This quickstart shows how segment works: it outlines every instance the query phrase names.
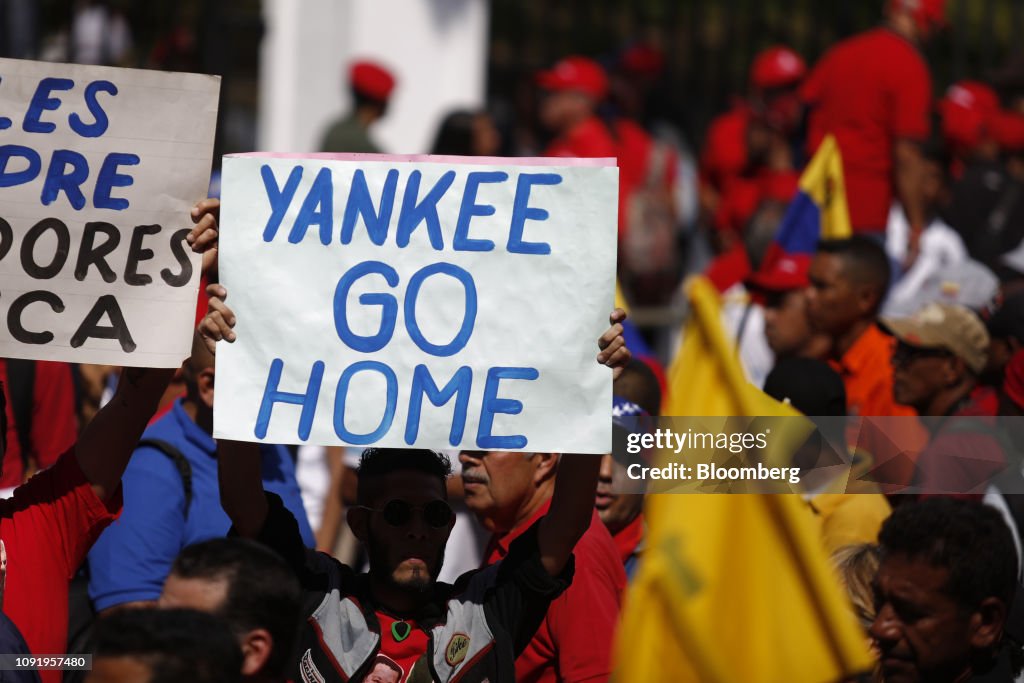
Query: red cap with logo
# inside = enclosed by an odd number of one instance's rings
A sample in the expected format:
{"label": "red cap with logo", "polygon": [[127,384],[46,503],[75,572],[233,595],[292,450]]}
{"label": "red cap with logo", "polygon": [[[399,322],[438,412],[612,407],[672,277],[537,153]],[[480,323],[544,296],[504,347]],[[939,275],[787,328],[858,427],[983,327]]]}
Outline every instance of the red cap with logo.
{"label": "red cap with logo", "polygon": [[388,99],[395,86],[395,78],[388,70],[376,63],[368,61],[357,61],[350,66],[350,82],[354,90],[365,97],[382,102]]}
{"label": "red cap with logo", "polygon": [[602,100],[608,93],[608,81],[607,76],[603,68],[593,60],[580,56],[570,56],[560,61],[550,69],[541,71],[537,74],[537,82],[542,88],[552,91],[576,91],[587,95],[596,100]]}
{"label": "red cap with logo", "polygon": [[784,254],[770,260],[747,279],[747,283],[750,288],[769,292],[782,292],[806,288],[809,284],[808,274],[811,258],[810,254]]}
{"label": "red cap with logo", "polygon": [[755,58],[751,66],[749,79],[752,87],[764,90],[796,85],[805,77],[807,69],[804,60],[793,50],[784,46],[774,46],[759,53]]}

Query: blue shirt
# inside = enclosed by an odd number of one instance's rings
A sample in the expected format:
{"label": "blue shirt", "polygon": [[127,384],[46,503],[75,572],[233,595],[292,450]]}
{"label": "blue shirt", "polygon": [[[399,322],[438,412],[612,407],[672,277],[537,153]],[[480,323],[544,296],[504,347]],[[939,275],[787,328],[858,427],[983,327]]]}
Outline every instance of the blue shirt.
{"label": "blue shirt", "polygon": [[[232,524],[220,504],[215,440],[189,417],[179,399],[168,414],[149,426],[142,437],[165,441],[178,448],[190,463],[192,475],[192,499],[185,515],[186,498],[182,477],[170,457],[152,446],[143,446],[136,449],[122,479],[124,505],[122,515],[103,532],[88,555],[90,577],[89,594],[98,611],[131,601],[151,601],[159,598],[165,580],[178,553],[188,545],[226,535]],[[304,544],[313,548],[315,540],[304,510],[291,456],[284,446],[260,445],[265,490],[278,494],[298,521]]]}

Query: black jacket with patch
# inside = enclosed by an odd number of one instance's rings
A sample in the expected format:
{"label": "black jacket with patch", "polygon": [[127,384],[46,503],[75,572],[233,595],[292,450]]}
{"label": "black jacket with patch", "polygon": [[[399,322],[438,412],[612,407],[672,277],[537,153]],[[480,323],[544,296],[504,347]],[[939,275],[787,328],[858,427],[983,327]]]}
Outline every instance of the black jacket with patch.
{"label": "black jacket with patch", "polygon": [[[551,577],[540,562],[536,524],[513,543],[507,557],[497,564],[462,575],[454,584],[436,583],[429,604],[417,614],[403,615],[428,632],[428,649],[412,668],[407,681],[426,681],[498,683],[515,681],[514,659],[531,640],[550,604],[570,585],[575,567],[572,557],[559,577]],[[361,682],[372,667],[381,645],[380,627],[369,588],[369,575],[358,573],[328,555],[304,547],[296,521],[275,494],[266,493],[270,511],[258,539],[279,553],[296,572],[304,591],[306,623],[302,625],[288,677],[296,683]]]}

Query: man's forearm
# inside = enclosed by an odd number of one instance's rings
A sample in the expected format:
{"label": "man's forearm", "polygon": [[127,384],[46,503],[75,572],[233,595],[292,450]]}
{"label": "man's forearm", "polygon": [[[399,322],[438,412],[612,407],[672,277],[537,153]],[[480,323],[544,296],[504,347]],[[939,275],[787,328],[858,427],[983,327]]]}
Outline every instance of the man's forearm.
{"label": "man's forearm", "polygon": [[912,232],[920,232],[924,227],[927,220],[927,210],[924,187],[925,183],[925,165],[922,153],[917,143],[909,140],[902,140],[897,142],[895,157],[895,177],[897,194],[908,220]]}
{"label": "man's forearm", "polygon": [[156,411],[158,404],[175,372],[174,368],[125,368],[120,378],[117,391],[111,401],[99,411],[83,432],[76,446],[76,455],[80,467],[99,498],[106,501],[117,488],[131,456],[149,421]]}
{"label": "man's forearm", "polygon": [[263,528],[268,514],[268,507],[262,484],[261,459],[258,445],[254,443],[225,440],[218,440],[218,474],[222,507],[231,520],[237,533],[245,538],[255,538]]}
{"label": "man's forearm", "polygon": [[586,531],[592,519],[601,457],[597,455],[563,454],[560,459],[551,506],[541,525],[539,539],[542,562],[550,575],[557,575],[562,571],[575,545]]}

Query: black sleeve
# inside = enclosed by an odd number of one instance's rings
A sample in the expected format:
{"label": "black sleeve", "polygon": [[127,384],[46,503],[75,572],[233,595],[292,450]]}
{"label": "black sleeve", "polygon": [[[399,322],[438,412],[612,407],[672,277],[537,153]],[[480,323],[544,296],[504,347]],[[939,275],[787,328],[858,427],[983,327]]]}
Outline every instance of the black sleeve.
{"label": "black sleeve", "polygon": [[[540,625],[551,602],[563,593],[572,582],[575,567],[574,556],[570,557],[565,567],[558,576],[551,576],[541,562],[538,540],[539,520],[511,544],[508,555],[497,564],[493,584],[486,590],[484,605],[488,620],[499,625],[512,637],[514,652],[516,656],[526,647]],[[491,572],[484,572],[478,575],[482,578]]]}
{"label": "black sleeve", "polygon": [[[297,521],[293,515],[284,505],[280,497],[276,494],[264,491],[269,509],[263,526],[255,539],[281,556],[297,575],[303,588],[307,590],[317,588],[323,583],[323,562],[318,551],[309,549],[304,545]],[[228,535],[237,535],[233,526]]]}

